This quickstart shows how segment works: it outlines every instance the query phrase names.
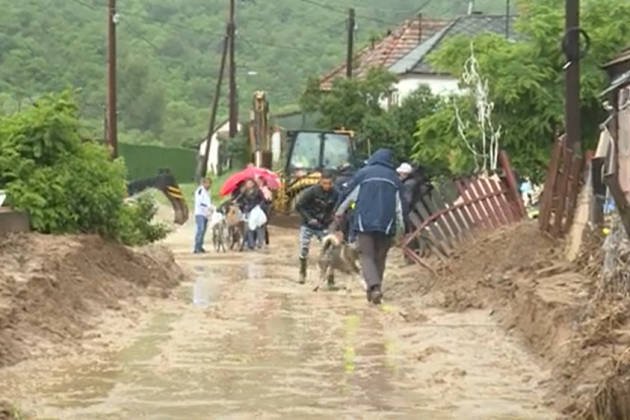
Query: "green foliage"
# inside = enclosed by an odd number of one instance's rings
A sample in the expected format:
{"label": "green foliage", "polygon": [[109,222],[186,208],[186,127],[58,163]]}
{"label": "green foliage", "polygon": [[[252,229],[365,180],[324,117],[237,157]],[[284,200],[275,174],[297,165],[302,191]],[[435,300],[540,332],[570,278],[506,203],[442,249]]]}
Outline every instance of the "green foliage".
{"label": "green foliage", "polygon": [[[400,105],[390,107],[388,111],[377,115],[368,115],[363,122],[361,130],[361,136],[370,139],[372,150],[382,147],[387,147],[394,151],[397,158],[401,161],[410,161],[415,141],[414,137],[417,121],[434,113],[439,102],[439,98],[432,94],[428,86],[421,85],[418,89],[404,98]],[[430,161],[420,160],[425,165],[432,166]],[[431,168],[435,170],[440,168]]]}
{"label": "green foliage", "polygon": [[119,143],[119,154],[124,158],[127,169],[128,179],[134,180],[156,176],[159,168],[168,168],[174,176],[178,183],[194,182],[197,162],[198,147],[194,150],[176,147],[165,147],[158,145],[140,145],[123,143]]}
{"label": "green foliage", "polygon": [[151,222],[157,213],[158,208],[153,197],[149,195],[141,195],[135,199],[131,205],[124,206],[120,215],[120,239],[122,243],[138,246],[146,245],[164,239],[170,233],[170,229],[164,224]]}
{"label": "green foliage", "polygon": [[310,78],[300,101],[306,111],[318,111],[323,115],[317,123],[322,127],[330,129],[337,129],[342,128],[358,130],[367,116],[380,115],[384,112],[378,101],[387,95],[397,80],[396,76],[381,68],[373,68],[368,71],[364,78],[354,79],[339,78],[335,80],[329,92],[321,92],[316,84]]}
{"label": "green foliage", "polygon": [[[514,166],[521,173],[539,179],[544,172],[549,156],[554,132],[563,126],[564,71],[564,57],[559,47],[564,31],[564,3],[556,0],[544,1],[527,0],[520,3],[521,15],[516,26],[517,43],[507,40],[503,36],[487,34],[473,38],[475,56],[479,63],[481,75],[489,81],[491,99],[496,103],[493,113],[495,126],[501,124],[503,132],[500,145],[509,152]],[[591,0],[582,4],[581,25],[591,36],[591,48],[589,54],[581,63],[581,88],[583,141],[588,148],[596,141],[598,125],[605,117],[597,95],[607,84],[605,75],[599,67],[626,46],[630,33],[630,23],[618,17],[630,12],[630,3],[623,0]],[[444,150],[451,150],[453,155],[446,164],[453,170],[469,167],[470,154],[458,136],[453,107],[444,102],[433,116],[419,122],[417,158],[425,158],[432,153],[429,149],[438,146],[435,139],[438,134]],[[434,68],[459,76],[470,53],[470,38],[459,37],[445,43],[431,58]],[[457,99],[462,113],[472,116],[473,102],[467,99]]]}
{"label": "green foliage", "polygon": [[[231,140],[222,140],[219,147],[219,150],[222,162],[229,162],[232,168],[241,168],[251,161],[250,153],[251,154],[248,137],[240,133],[238,136]],[[248,133],[248,127],[245,127],[244,132]]]}
{"label": "green foliage", "polygon": [[33,229],[45,233],[95,233],[133,245],[140,244],[157,239],[163,229],[149,230],[146,225],[152,219],[147,219],[146,204],[140,203],[128,207],[124,205],[126,171],[122,160],[110,161],[108,149],[96,143],[81,141],[76,107],[68,91],[57,96],[52,95],[41,97],[35,105],[19,113],[0,119],[0,185],[7,193],[10,205],[19,210],[29,212]]}
{"label": "green foliage", "polygon": [[[385,70],[376,68],[369,71],[363,79],[340,79],[335,81],[329,92],[321,92],[313,81],[309,80],[301,101],[304,111],[319,112],[322,116],[318,122],[321,128],[345,128],[355,130],[361,142],[361,152],[365,153],[381,147],[391,148],[399,161],[408,161],[415,143],[414,134],[418,120],[434,113],[439,102],[439,98],[432,94],[428,86],[422,86],[402,100],[402,104],[392,106],[385,110],[382,106],[398,78]],[[378,97],[379,101],[373,99]]]}
{"label": "green foliage", "polygon": [[[428,113],[417,121],[416,141],[412,148],[412,159],[422,163],[432,169],[433,173],[444,175],[451,175],[467,173],[474,169],[474,163],[471,155],[467,149],[461,147],[462,141],[457,134],[457,123],[453,113],[456,105],[460,111],[463,120],[473,121],[476,117],[473,112],[474,107],[471,96],[454,96],[436,99],[432,113]],[[473,137],[476,133],[470,133]]]}
{"label": "green foliage", "polygon": [[[198,142],[206,133],[210,106],[217,77],[228,9],[228,2],[216,0],[127,0],[118,4],[119,23],[117,27],[119,128],[121,140],[144,144],[158,141],[168,146],[180,146],[185,140]],[[405,19],[415,15],[419,5],[417,0],[391,0],[385,5],[379,0],[364,0],[359,4],[354,0],[323,1],[324,6],[296,0],[239,0],[236,12],[238,35],[236,45],[238,91],[241,116],[247,118],[253,91],[267,90],[273,113],[295,104],[304,80],[309,75],[320,76],[344,61],[347,8],[356,7],[357,20],[356,49],[369,44],[371,36],[383,34]],[[102,138],[105,99],[106,27],[106,2],[101,0],[0,0],[0,96],[0,114],[29,106],[32,99],[46,92],[59,91],[69,86],[80,88],[80,104],[82,120],[93,138]],[[430,13],[464,13],[467,4],[453,0],[437,6],[434,1]],[[225,83],[221,97],[218,122],[227,116],[227,88]],[[486,9],[491,0],[479,5],[486,12],[502,12],[503,4]]]}

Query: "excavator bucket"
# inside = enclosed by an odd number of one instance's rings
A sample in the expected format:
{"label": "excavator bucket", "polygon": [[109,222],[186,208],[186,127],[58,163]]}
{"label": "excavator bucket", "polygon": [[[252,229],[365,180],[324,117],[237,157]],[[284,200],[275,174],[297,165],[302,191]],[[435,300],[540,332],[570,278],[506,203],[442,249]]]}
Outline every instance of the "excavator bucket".
{"label": "excavator bucket", "polygon": [[163,193],[171,205],[174,211],[174,223],[182,225],[189,219],[189,209],[182,192],[174,177],[168,169],[160,169],[156,177],[137,180],[128,183],[128,196],[131,197],[141,192],[150,188],[154,188]]}
{"label": "excavator bucket", "polygon": [[188,220],[189,216],[189,210],[186,202],[183,196],[181,189],[176,184],[167,187],[163,192],[169,201],[174,211],[174,223],[179,225],[183,225]]}
{"label": "excavator bucket", "polygon": [[274,214],[270,216],[269,224],[271,225],[282,228],[297,229],[300,225],[301,219],[299,215],[295,214]]}
{"label": "excavator bucket", "polygon": [[286,228],[298,228],[301,221],[301,217],[294,208],[300,195],[307,188],[318,183],[320,176],[320,172],[316,171],[291,180],[285,178],[276,193],[273,204],[274,210],[270,217],[269,224],[275,226]]}

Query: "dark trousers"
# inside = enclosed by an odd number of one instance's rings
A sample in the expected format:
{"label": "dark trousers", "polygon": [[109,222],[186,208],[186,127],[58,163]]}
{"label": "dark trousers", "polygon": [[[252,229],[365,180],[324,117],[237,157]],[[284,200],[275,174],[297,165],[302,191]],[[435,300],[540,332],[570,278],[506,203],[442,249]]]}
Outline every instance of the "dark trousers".
{"label": "dark trousers", "polygon": [[368,288],[377,286],[381,286],[383,279],[388,251],[392,245],[393,241],[393,237],[377,233],[358,233],[357,239],[359,249],[361,253],[361,260],[362,272]]}

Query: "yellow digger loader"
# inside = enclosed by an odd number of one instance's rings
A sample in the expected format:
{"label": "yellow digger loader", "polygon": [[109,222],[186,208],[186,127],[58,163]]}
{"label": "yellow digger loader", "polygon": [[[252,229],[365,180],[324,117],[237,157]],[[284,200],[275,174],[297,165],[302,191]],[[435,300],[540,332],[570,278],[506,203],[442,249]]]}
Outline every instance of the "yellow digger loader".
{"label": "yellow digger loader", "polygon": [[356,157],[354,137],[354,132],[346,130],[319,131],[315,130],[302,130],[287,132],[287,151],[283,166],[279,173],[281,180],[280,188],[276,192],[273,205],[274,214],[270,222],[275,225],[288,226],[296,226],[300,218],[295,211],[295,205],[301,193],[307,188],[318,183],[323,170],[332,171],[336,176],[336,184],[341,185],[351,177],[359,166]]}
{"label": "yellow digger loader", "polygon": [[248,131],[249,144],[251,151],[251,160],[256,166],[276,170],[281,179],[280,186],[274,193],[273,209],[270,224],[290,227],[297,226],[299,218],[295,211],[295,205],[300,193],[309,187],[318,183],[322,170],[329,170],[336,174],[338,185],[352,176],[358,167],[355,144],[355,132],[348,130],[300,130],[283,133],[285,138],[281,147],[281,155],[279,168],[272,168],[273,158],[271,148],[271,130],[269,126],[269,105],[265,92],[259,91],[254,93]]}

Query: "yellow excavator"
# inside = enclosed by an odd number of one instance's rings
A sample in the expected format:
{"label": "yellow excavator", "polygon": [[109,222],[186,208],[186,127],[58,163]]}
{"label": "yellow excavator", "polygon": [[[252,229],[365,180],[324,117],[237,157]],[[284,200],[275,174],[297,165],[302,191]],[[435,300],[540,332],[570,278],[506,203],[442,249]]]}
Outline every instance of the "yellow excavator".
{"label": "yellow excavator", "polygon": [[[270,222],[275,225],[288,226],[296,226],[299,219],[295,211],[295,204],[301,192],[319,181],[322,170],[330,170],[336,174],[337,183],[341,184],[351,177],[359,166],[356,150],[355,133],[350,130],[298,130],[282,133],[285,138],[281,147],[280,167],[277,171],[281,179],[280,188],[274,193],[273,212]],[[269,127],[269,105],[264,92],[259,91],[254,94],[253,103],[249,126],[249,142],[252,153],[252,160],[256,166],[272,169],[273,156],[271,150],[271,131]]]}

